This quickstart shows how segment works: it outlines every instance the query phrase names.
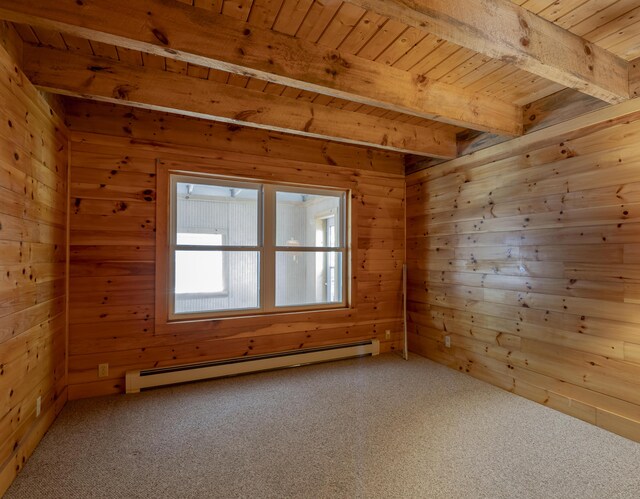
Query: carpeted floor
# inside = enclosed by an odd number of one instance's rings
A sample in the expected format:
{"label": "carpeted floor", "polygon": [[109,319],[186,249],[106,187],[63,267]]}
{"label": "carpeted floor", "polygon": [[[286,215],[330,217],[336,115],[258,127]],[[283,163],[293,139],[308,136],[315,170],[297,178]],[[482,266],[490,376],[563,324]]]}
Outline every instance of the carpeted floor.
{"label": "carpeted floor", "polygon": [[129,498],[199,497],[312,498],[400,497],[469,498],[640,498],[640,445],[414,355],[408,363],[392,354],[153,390],[134,396],[116,396],[69,403],[8,492],[6,498],[79,498],[102,497]]}

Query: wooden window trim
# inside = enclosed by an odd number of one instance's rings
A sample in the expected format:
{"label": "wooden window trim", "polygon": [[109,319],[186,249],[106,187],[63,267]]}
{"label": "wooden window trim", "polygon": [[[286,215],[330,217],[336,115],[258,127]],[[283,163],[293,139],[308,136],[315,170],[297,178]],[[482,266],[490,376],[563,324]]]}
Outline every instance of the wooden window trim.
{"label": "wooden window trim", "polygon": [[[286,177],[282,174],[273,175],[269,167],[251,169],[251,175],[230,171],[227,161],[200,158],[193,161],[178,161],[158,159],[156,165],[157,190],[156,195],[156,257],[155,280],[155,335],[197,332],[211,332],[220,333],[237,328],[241,323],[243,327],[267,323],[306,322],[313,323],[331,321],[352,321],[357,313],[357,203],[351,202],[356,195],[356,182],[338,179],[322,179],[327,185],[311,184]],[[287,309],[273,312],[238,311],[235,315],[200,318],[190,318],[178,320],[169,320],[170,281],[169,277],[170,193],[170,176],[175,175],[210,175],[219,178],[247,182],[297,186],[310,189],[339,189],[347,192],[346,205],[346,227],[344,231],[346,238],[346,287],[342,290],[346,297],[346,304],[331,309],[326,306]]]}

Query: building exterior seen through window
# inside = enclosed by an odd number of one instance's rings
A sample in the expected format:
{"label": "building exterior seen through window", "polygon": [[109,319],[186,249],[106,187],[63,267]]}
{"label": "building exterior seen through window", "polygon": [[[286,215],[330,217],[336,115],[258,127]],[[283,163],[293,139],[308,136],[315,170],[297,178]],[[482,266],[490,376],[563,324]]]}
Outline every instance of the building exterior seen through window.
{"label": "building exterior seen through window", "polygon": [[346,307],[347,262],[346,212],[347,192],[340,190],[311,188],[304,186],[249,183],[201,176],[171,175],[170,268],[170,319],[200,317]]}

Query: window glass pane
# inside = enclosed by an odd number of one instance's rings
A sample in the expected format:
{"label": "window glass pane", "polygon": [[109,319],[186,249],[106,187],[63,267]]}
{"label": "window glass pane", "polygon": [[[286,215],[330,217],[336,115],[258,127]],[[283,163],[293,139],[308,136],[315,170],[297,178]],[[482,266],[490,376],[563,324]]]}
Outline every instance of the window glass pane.
{"label": "window glass pane", "polygon": [[176,258],[175,265],[176,269],[175,288],[175,294],[192,294],[221,293],[225,291],[226,287],[224,271],[223,256],[223,252],[197,251],[176,251]]}
{"label": "window glass pane", "polygon": [[176,314],[196,313],[255,308],[259,308],[259,252],[249,251],[185,251],[177,250],[175,258],[175,282],[174,309]]}
{"label": "window glass pane", "polygon": [[316,195],[300,193],[277,191],[276,196],[276,246],[299,247],[339,247],[343,244],[340,240],[341,230],[340,226],[341,220],[340,206],[341,194],[331,195]]}
{"label": "window glass pane", "polygon": [[176,243],[180,245],[243,246],[258,246],[258,189],[235,188],[197,183],[177,182],[175,195],[176,209]]}
{"label": "window glass pane", "polygon": [[329,303],[342,303],[342,252],[288,252],[276,252],[276,306],[280,307]]}

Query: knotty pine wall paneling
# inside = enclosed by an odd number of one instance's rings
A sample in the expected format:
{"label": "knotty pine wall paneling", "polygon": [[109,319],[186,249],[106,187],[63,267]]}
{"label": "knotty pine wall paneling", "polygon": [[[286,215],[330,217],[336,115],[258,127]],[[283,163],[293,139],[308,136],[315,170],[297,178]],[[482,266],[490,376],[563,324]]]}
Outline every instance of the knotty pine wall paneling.
{"label": "knotty pine wall paneling", "polygon": [[[117,106],[76,101],[67,102],[67,121],[71,131],[71,226],[69,370],[70,398],[76,398],[122,392],[125,372],[129,370],[287,350],[373,338],[381,339],[383,351],[402,347],[401,275],[404,258],[404,181],[402,156],[354,147]],[[271,168],[292,182],[330,183],[346,179],[356,184],[358,251],[354,278],[357,282],[357,310],[349,313],[305,314],[216,321],[212,330],[161,334],[154,330],[156,160],[188,164],[190,160],[200,166],[211,163],[211,172],[222,171],[243,176],[262,175]],[[109,377],[98,378],[98,365],[109,363]],[[391,330],[391,340],[385,340],[385,330]]]}
{"label": "knotty pine wall paneling", "polygon": [[[409,327],[411,349],[443,364],[640,442],[640,122],[637,110],[619,119],[610,119],[616,108],[596,112],[610,114],[583,131],[571,131],[563,124],[566,140],[556,135],[553,142],[526,137],[482,151],[483,162],[475,155],[445,163],[407,177],[407,245],[409,272]],[[559,128],[538,132],[553,138]],[[445,348],[445,336],[451,336],[451,348]],[[518,146],[525,142],[537,145],[529,149]],[[639,107],[631,100],[624,109]]]}
{"label": "knotty pine wall paneling", "polygon": [[[27,80],[19,68],[20,42],[12,28],[0,23],[0,196],[0,496],[4,493],[63,406],[67,398],[65,367],[66,313],[66,246],[68,139],[63,121],[54,112],[45,99]],[[41,413],[36,415],[37,400],[41,398]]]}

